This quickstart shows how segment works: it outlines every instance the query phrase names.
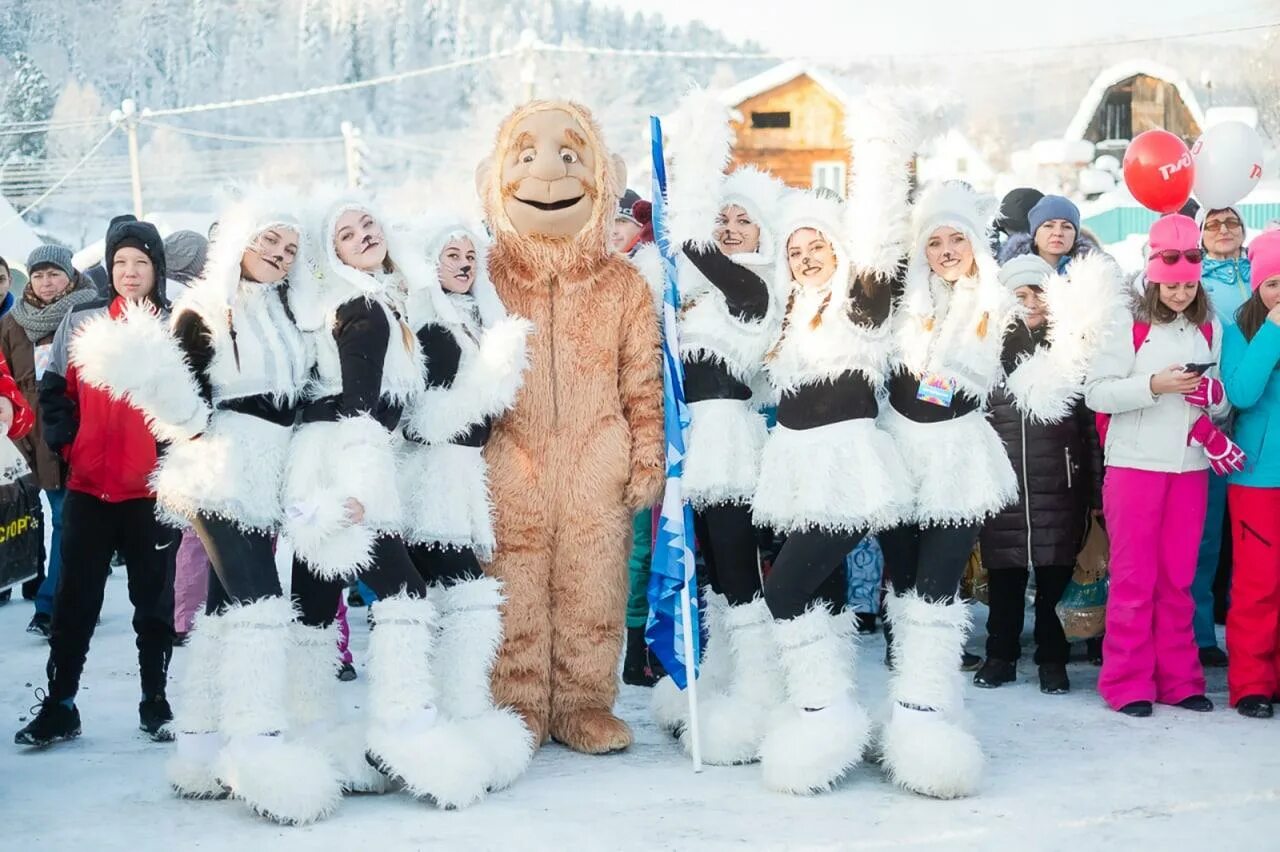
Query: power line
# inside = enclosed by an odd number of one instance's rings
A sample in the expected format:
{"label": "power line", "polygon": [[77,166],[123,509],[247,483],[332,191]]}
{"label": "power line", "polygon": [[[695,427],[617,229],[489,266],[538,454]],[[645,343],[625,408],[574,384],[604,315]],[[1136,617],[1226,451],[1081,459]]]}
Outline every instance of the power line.
{"label": "power line", "polygon": [[140,124],[159,129],[163,129],[187,136],[223,141],[253,143],[290,145],[299,144],[326,144],[341,143],[344,139],[340,135],[325,137],[268,137],[231,134],[185,128],[168,123],[152,121],[144,118],[139,120]]}
{"label": "power line", "polygon": [[22,210],[0,225],[0,231],[18,221],[47,198],[55,191],[101,148],[117,129],[118,125],[113,125],[80,160],[76,165],[43,193]]}

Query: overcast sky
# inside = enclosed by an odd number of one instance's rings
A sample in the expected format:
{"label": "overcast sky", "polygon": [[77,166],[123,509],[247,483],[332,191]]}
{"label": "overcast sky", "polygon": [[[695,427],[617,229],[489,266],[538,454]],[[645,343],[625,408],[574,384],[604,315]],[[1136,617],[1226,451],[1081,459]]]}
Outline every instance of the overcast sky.
{"label": "overcast sky", "polygon": [[592,0],[596,3],[660,13],[675,23],[696,18],[736,39],[753,39],[772,52],[801,56],[849,58],[871,54],[922,54],[957,49],[969,52],[989,47],[1039,47],[1152,36],[1160,36],[1280,21],[1280,0],[1075,0],[1060,3],[1026,0],[771,0]]}

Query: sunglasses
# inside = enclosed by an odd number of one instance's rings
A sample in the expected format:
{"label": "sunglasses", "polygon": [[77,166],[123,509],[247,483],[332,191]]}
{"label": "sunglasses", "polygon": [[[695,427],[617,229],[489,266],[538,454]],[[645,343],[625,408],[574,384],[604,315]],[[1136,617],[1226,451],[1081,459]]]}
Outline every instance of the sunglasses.
{"label": "sunglasses", "polygon": [[1237,219],[1229,219],[1225,220],[1205,222],[1204,230],[1211,233],[1223,231],[1233,231],[1241,229],[1242,225],[1241,221]]}
{"label": "sunglasses", "polygon": [[1189,263],[1198,264],[1202,262],[1203,252],[1199,249],[1191,249],[1183,251],[1170,249],[1154,253],[1148,258],[1153,260],[1158,258],[1168,265],[1172,265],[1178,262],[1179,258],[1185,258]]}

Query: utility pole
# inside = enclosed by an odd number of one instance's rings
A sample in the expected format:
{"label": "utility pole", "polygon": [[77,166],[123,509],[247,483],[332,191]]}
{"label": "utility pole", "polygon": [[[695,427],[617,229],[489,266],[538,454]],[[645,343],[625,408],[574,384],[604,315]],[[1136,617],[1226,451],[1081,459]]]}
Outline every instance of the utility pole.
{"label": "utility pole", "polygon": [[118,121],[123,122],[127,135],[131,174],[131,182],[134,214],[139,220],[144,217],[137,127],[138,123],[138,111],[134,99],[125,99],[121,104]]}
{"label": "utility pole", "polygon": [[367,182],[365,168],[367,149],[363,142],[361,129],[355,126],[349,121],[343,121],[340,126],[343,137],[348,188],[353,190],[363,188]]}
{"label": "utility pole", "polygon": [[526,102],[534,99],[536,92],[537,66],[537,55],[539,44],[537,33],[531,29],[525,29],[521,35],[519,45],[521,60],[520,78],[522,86],[522,97]]}

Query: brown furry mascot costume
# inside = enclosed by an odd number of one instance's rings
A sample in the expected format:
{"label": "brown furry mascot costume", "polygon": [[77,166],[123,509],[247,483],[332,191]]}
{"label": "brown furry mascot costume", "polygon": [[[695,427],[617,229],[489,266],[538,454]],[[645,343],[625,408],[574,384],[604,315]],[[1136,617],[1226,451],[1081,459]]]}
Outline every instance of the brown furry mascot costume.
{"label": "brown furry mascot costume", "polygon": [[623,632],[632,513],[658,499],[664,477],[661,371],[658,330],[651,296],[642,277],[625,258],[610,251],[607,240],[618,197],[625,184],[625,167],[608,152],[589,110],[573,103],[534,101],[517,108],[501,125],[493,152],[477,171],[477,182],[494,242],[489,258],[490,277],[507,309],[534,322],[536,330],[529,339],[529,369],[514,408],[496,423],[486,451],[495,506],[497,551],[488,571],[505,583],[505,638],[492,679],[495,701],[517,708],[540,745],[550,736],[578,752],[605,753],[627,748],[633,740],[629,727],[612,713]]}

